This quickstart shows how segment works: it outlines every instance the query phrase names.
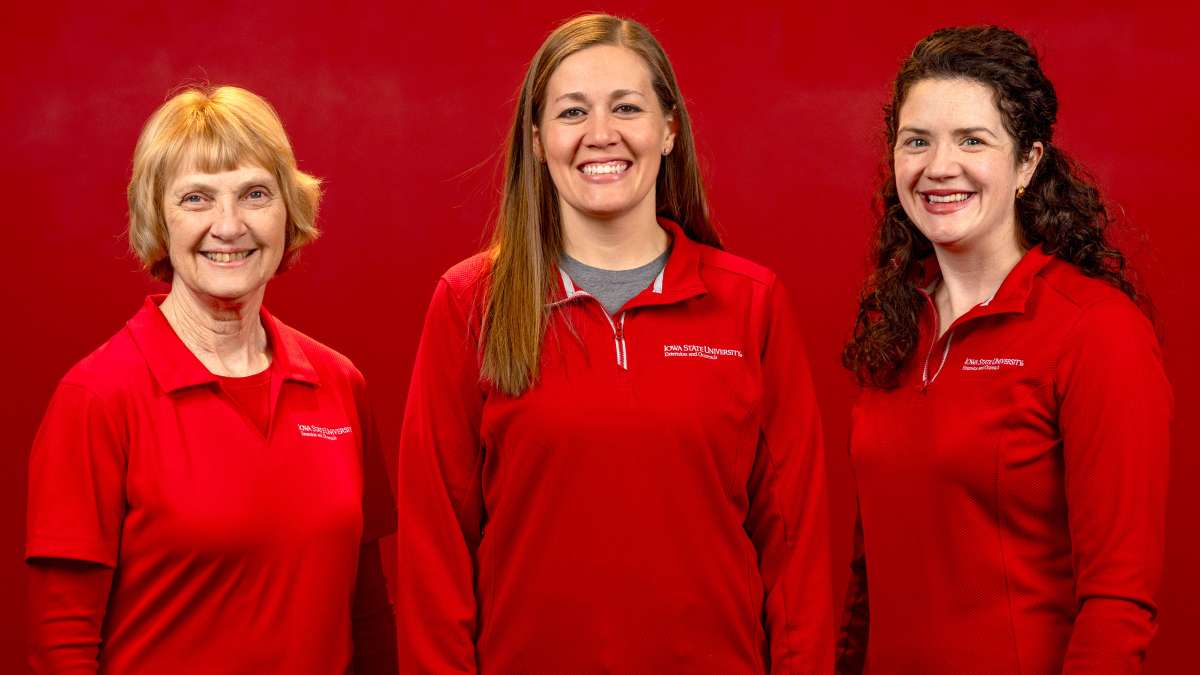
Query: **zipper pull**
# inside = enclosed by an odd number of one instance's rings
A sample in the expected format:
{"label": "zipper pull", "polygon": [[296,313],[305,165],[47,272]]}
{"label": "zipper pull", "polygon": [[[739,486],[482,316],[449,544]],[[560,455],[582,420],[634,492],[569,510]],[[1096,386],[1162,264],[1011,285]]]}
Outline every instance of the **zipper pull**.
{"label": "zipper pull", "polygon": [[623,325],[624,313],[613,318],[613,323],[615,336],[617,340],[623,340]]}

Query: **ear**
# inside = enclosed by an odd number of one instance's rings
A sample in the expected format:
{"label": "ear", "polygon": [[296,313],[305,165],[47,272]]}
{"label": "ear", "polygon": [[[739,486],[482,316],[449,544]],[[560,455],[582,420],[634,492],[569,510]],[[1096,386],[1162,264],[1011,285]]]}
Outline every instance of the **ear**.
{"label": "ear", "polygon": [[678,118],[674,109],[665,113],[666,125],[667,129],[665,134],[663,146],[663,155],[668,155],[672,151],[679,128]]}
{"label": "ear", "polygon": [[1034,142],[1029,152],[1021,162],[1018,168],[1018,173],[1019,185],[1023,187],[1027,186],[1031,181],[1037,167],[1044,155],[1044,145],[1041,141]]}
{"label": "ear", "polygon": [[540,162],[545,162],[545,157],[540,138],[540,130],[538,125],[532,125],[532,147],[535,158]]}

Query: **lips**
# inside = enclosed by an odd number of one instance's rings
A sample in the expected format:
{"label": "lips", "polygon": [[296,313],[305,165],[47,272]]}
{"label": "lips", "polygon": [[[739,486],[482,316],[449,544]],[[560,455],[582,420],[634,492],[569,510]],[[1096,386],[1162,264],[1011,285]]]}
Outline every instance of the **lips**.
{"label": "lips", "polygon": [[579,170],[586,175],[591,176],[598,176],[620,174],[624,173],[631,166],[631,162],[624,160],[610,160],[612,161],[594,162],[589,162],[580,166]]}
{"label": "lips", "polygon": [[928,213],[936,215],[942,215],[957,212],[972,203],[977,193],[971,191],[947,189],[919,192],[920,202]]}
{"label": "lips", "polygon": [[250,249],[239,251],[230,252],[208,251],[200,251],[201,255],[213,262],[220,263],[233,263],[242,261],[254,253],[258,249]]}

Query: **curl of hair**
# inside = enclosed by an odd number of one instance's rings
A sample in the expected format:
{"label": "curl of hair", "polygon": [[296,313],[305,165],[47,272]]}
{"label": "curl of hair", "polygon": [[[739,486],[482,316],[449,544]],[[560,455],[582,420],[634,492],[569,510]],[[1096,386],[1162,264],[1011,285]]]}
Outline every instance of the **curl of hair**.
{"label": "curl of hair", "polygon": [[1027,188],[1015,204],[1021,246],[1028,248],[1041,245],[1047,253],[1071,263],[1086,274],[1116,286],[1149,313],[1149,302],[1134,286],[1123,254],[1109,241],[1108,228],[1114,222],[1091,176],[1051,142],[1059,103],[1053,86],[1041,69],[1036,55],[1024,38],[1008,29],[992,26],[941,28],[919,42],[902,66],[894,82],[891,101],[884,106],[886,144],[881,183],[876,196],[877,223],[871,247],[872,270],[861,292],[853,336],[843,350],[842,364],[855,375],[861,385],[888,389],[896,386],[901,368],[917,349],[918,318],[923,299],[918,287],[925,261],[933,252],[932,244],[912,223],[900,203],[892,162],[901,107],[912,87],[919,81],[930,79],[963,79],[981,83],[992,90],[1006,130],[1015,141],[1014,164],[1029,155],[1036,142],[1043,143],[1044,152]]}
{"label": "curl of hair", "polygon": [[174,274],[168,254],[168,233],[163,202],[167,188],[181,170],[193,169],[208,173],[235,169],[244,164],[257,165],[271,172],[277,180],[287,213],[284,254],[279,269],[284,270],[294,263],[299,251],[320,236],[316,221],[321,193],[320,180],[299,170],[291,145],[276,111],[266,100],[247,90],[231,86],[189,87],[169,98],[150,116],[142,130],[134,150],[132,175],[127,190],[129,213],[128,237],[131,249],[147,271],[160,280],[170,282]]}
{"label": "curl of hair", "polygon": [[557,276],[551,276],[564,247],[557,194],[548,169],[534,156],[533,128],[540,124],[549,79],[565,58],[596,45],[622,46],[638,54],[648,67],[654,92],[663,111],[672,115],[677,128],[673,151],[662,159],[656,181],[656,211],[678,223],[690,239],[720,248],[720,238],[711,223],[690,121],[672,66],[660,44],[646,28],[635,21],[602,14],[589,14],[570,19],[549,34],[530,63],[519,92],[511,129],[506,143],[502,195],[489,250],[493,265],[484,298],[481,335],[481,377],[503,392],[516,396],[526,390],[538,377],[541,348],[549,317],[547,303]]}

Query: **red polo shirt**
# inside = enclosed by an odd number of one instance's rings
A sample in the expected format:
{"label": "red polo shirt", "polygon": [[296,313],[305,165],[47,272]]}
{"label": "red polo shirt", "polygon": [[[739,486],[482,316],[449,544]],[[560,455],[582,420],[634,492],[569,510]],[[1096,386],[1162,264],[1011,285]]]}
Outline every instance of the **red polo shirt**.
{"label": "red polo shirt", "polygon": [[61,381],[37,436],[30,462],[27,557],[78,559],[114,567],[115,573],[102,633],[101,671],[120,673],[341,673],[351,662],[351,608],[360,544],[391,532],[394,512],[360,372],[343,356],[277,321],[264,309],[261,314],[272,352],[269,428],[265,435],[178,338],[157,307],[162,298],[150,298],[124,329],[74,367]]}
{"label": "red polo shirt", "polygon": [[867,672],[890,675],[1137,673],[1154,630],[1155,600],[1162,566],[1171,398],[1153,328],[1130,300],[1116,288],[1035,247],[1012,270],[992,300],[970,310],[937,339],[938,318],[931,300],[921,314],[919,345],[894,390],[865,389],[853,412],[851,454],[858,487],[869,605]]}
{"label": "red polo shirt", "polygon": [[481,255],[450,269],[437,285],[420,343],[405,415],[400,452],[398,609],[401,672],[574,673],[829,673],[832,659],[831,591],[824,465],[819,419],[799,324],[774,273],[735,256],[688,240],[676,224],[662,221],[675,240],[664,270],[653,284],[610,317],[599,301],[564,276],[551,305],[538,382],[519,397],[506,396],[480,381],[478,354],[480,300],[491,266]]}

